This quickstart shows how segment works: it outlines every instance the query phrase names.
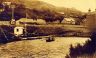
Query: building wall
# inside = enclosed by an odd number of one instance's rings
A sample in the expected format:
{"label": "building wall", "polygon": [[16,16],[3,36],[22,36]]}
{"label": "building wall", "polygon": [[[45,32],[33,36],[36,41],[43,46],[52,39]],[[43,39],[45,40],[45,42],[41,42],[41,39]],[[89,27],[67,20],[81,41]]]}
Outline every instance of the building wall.
{"label": "building wall", "polygon": [[96,28],[96,14],[89,14],[91,15],[87,15],[85,23],[85,27],[86,26],[90,28]]}
{"label": "building wall", "polygon": [[14,30],[14,34],[17,36],[24,34],[23,31],[24,33],[24,27],[15,27]]}

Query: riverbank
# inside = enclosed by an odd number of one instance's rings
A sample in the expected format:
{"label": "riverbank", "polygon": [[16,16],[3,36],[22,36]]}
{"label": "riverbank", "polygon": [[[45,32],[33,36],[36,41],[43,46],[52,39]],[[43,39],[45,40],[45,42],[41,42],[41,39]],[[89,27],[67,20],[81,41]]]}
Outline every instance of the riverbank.
{"label": "riverbank", "polygon": [[[63,37],[69,36],[73,36],[84,37],[89,37],[90,36],[90,32],[86,27],[79,25],[61,25],[63,24],[54,25],[50,24],[52,25],[48,24],[50,25],[33,25],[29,26],[29,24],[26,28],[28,33],[34,36],[46,36],[51,35]],[[1,26],[3,30],[8,31],[6,32],[13,33],[14,31],[14,27],[16,26]]]}

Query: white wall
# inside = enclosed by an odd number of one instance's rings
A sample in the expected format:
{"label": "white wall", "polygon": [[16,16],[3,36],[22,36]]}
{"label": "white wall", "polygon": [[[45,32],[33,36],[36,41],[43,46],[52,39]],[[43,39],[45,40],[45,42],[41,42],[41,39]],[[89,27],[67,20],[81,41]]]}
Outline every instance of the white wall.
{"label": "white wall", "polygon": [[[21,35],[22,34],[23,34],[24,27],[15,27],[14,30],[14,34],[17,36]],[[17,30],[18,28],[18,32]]]}

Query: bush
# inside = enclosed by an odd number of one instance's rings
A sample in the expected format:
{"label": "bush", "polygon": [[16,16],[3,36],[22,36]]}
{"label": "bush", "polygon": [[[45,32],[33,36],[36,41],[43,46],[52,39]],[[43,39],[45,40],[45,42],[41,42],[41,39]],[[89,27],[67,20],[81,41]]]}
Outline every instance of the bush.
{"label": "bush", "polygon": [[92,56],[95,52],[96,54],[96,32],[93,32],[90,38],[92,39],[87,41],[86,42],[84,45],[85,46],[82,46],[79,44],[74,48],[71,44],[70,48],[70,52],[69,56],[72,58],[76,58],[83,55],[87,55]]}

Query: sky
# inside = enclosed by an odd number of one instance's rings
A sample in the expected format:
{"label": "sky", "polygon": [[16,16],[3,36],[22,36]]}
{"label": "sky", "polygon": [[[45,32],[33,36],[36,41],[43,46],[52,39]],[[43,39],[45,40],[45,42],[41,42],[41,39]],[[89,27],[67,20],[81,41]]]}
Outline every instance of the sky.
{"label": "sky", "polygon": [[40,0],[48,3],[49,3],[56,6],[63,7],[71,8],[75,8],[84,12],[87,12],[89,8],[93,11],[95,10],[96,6],[96,0]]}

